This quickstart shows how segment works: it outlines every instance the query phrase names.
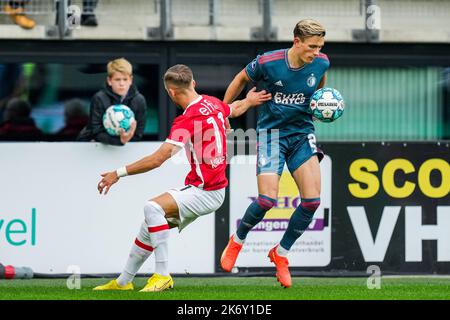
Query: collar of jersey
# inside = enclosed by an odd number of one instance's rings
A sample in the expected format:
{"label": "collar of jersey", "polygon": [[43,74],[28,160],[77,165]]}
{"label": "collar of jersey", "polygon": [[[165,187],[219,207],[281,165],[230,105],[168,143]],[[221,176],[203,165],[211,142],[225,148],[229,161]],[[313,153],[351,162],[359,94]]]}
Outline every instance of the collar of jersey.
{"label": "collar of jersey", "polygon": [[288,56],[288,50],[290,49],[285,49],[285,62],[289,70],[294,71],[298,71],[302,69],[306,66],[306,63],[302,66],[298,68],[292,68],[289,63]]}
{"label": "collar of jersey", "polygon": [[184,111],[183,114],[184,115],[189,107],[197,103],[202,99],[202,95],[198,95],[200,96],[197,98],[188,105]]}

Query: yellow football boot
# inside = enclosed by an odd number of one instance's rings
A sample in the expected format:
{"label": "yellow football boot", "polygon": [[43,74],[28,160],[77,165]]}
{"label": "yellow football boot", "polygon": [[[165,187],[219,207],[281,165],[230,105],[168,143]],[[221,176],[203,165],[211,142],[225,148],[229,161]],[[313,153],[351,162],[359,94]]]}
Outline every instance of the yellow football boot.
{"label": "yellow football boot", "polygon": [[123,290],[121,291],[130,290],[134,290],[133,284],[132,283],[128,283],[128,284],[124,286],[120,286],[115,279],[107,283],[108,284],[98,286],[92,289],[95,291],[114,290]]}
{"label": "yellow football boot", "polygon": [[146,286],[139,292],[158,292],[173,288],[174,282],[171,276],[164,276],[154,273],[148,280]]}

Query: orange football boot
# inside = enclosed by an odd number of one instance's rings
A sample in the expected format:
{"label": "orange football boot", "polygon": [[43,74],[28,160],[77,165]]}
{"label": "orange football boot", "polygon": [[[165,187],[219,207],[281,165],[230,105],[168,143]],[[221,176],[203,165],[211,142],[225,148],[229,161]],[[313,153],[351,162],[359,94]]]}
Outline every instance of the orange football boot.
{"label": "orange football boot", "polygon": [[277,244],[276,246],[269,251],[268,256],[270,259],[270,261],[274,263],[277,271],[276,274],[277,281],[285,288],[289,288],[292,284],[291,277],[288,267],[288,259],[285,257],[278,255],[277,251],[276,250],[278,246]]}
{"label": "orange football boot", "polygon": [[20,26],[25,29],[31,29],[35,27],[36,23],[35,21],[28,17],[24,14],[24,10],[22,7],[14,8],[9,5],[5,5],[3,9],[5,13],[7,13],[13,21],[16,24]]}
{"label": "orange football boot", "polygon": [[235,242],[233,239],[233,235],[232,234],[229,241],[222,254],[220,262],[221,264],[222,269],[228,272],[232,272],[231,271],[234,266],[240,251],[241,250],[243,245]]}

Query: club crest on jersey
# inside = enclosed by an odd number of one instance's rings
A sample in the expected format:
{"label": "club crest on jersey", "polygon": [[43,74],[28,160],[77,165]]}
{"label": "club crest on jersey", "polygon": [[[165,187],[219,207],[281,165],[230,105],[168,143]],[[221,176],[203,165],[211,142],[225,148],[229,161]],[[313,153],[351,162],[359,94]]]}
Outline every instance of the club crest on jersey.
{"label": "club crest on jersey", "polygon": [[316,81],[317,81],[315,76],[313,75],[315,74],[311,74],[307,79],[306,82],[309,87],[314,87],[316,83]]}

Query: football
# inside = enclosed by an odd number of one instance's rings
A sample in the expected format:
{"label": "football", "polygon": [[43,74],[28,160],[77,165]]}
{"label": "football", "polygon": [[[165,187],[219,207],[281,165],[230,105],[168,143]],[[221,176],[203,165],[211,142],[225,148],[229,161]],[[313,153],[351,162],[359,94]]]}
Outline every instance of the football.
{"label": "football", "polygon": [[111,135],[116,136],[120,135],[119,131],[122,127],[126,132],[130,129],[132,121],[135,120],[134,112],[126,105],[118,104],[120,105],[113,105],[109,107],[105,112],[103,116],[103,124],[107,132]]}
{"label": "football", "polygon": [[321,88],[314,92],[311,98],[309,108],[310,106],[310,112],[313,116],[315,118],[323,122],[332,122],[341,117],[344,111],[344,100],[342,96],[339,91],[333,88]]}

